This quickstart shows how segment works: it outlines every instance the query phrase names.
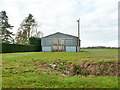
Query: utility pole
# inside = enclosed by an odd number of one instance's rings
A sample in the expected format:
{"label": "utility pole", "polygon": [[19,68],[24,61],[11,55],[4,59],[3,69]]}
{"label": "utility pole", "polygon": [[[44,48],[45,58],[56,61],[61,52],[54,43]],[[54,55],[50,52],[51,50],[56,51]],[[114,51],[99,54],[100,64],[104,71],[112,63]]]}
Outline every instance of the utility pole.
{"label": "utility pole", "polygon": [[80,44],[79,40],[80,36],[80,17],[78,21],[77,19],[78,25],[78,53],[80,50]]}

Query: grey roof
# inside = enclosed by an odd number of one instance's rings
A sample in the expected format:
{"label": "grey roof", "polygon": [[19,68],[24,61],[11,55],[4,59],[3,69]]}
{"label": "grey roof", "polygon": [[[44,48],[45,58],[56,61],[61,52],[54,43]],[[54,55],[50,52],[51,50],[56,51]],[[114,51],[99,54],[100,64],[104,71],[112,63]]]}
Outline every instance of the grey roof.
{"label": "grey roof", "polygon": [[73,37],[78,38],[77,36],[69,35],[70,34],[65,34],[60,32],[56,32],[56,33],[48,35],[44,37],[41,38],[45,38],[56,34],[61,34]]}

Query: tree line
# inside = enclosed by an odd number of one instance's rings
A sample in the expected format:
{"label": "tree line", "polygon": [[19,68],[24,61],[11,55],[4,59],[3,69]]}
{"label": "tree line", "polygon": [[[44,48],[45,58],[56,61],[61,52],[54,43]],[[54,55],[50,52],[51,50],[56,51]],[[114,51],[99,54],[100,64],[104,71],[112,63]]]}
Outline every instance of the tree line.
{"label": "tree line", "polygon": [[[39,38],[43,37],[43,33],[40,31],[38,31],[38,23],[35,18],[32,14],[29,14],[21,23],[18,29],[16,34],[12,34],[14,33],[10,30],[12,30],[14,26],[13,26],[7,21],[9,20],[7,15],[6,11],[1,11],[0,14],[0,42],[5,43],[10,43],[25,44],[23,45],[28,44],[30,44],[30,40],[28,40],[32,37],[36,37]],[[15,36],[15,38],[12,37]]]}

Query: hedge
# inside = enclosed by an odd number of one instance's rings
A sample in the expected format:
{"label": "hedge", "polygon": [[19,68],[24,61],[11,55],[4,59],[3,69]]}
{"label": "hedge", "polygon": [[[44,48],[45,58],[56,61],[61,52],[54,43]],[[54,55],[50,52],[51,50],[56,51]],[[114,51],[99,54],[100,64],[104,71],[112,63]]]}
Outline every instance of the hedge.
{"label": "hedge", "polygon": [[31,45],[35,45],[37,49],[37,51],[42,51],[41,40],[41,38],[36,37],[33,37],[29,38],[29,40]]}
{"label": "hedge", "polygon": [[31,52],[39,50],[38,49],[38,47],[37,49],[35,45],[23,45],[17,44],[13,44],[1,43],[3,44],[0,43],[2,46],[2,53],[6,53],[19,52]]}

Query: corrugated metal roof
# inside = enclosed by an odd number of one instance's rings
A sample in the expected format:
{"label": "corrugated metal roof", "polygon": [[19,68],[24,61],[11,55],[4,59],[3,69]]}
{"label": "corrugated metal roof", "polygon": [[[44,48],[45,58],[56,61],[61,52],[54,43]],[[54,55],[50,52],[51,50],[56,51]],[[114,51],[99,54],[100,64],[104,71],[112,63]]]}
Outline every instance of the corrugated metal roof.
{"label": "corrugated metal roof", "polygon": [[48,35],[49,36],[41,37],[44,38],[57,34],[63,34],[64,35],[73,37],[78,38],[77,36],[69,35],[70,34],[65,34],[60,32],[56,32],[56,33]]}

